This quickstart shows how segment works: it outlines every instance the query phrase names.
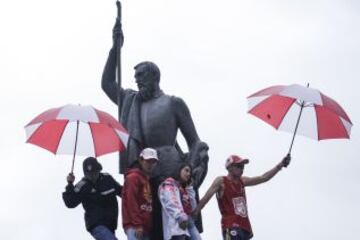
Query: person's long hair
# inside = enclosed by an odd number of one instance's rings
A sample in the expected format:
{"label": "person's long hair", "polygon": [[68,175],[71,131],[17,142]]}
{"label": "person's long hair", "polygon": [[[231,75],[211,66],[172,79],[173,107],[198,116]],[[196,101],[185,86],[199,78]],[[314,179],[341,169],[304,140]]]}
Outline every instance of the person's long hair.
{"label": "person's long hair", "polygon": [[[175,174],[173,176],[176,181],[177,181],[184,187],[189,186],[187,185],[191,184],[192,180],[192,173],[193,169],[191,164],[186,162],[184,163],[183,163],[179,166],[175,172]],[[186,168],[184,167],[189,167],[190,169],[190,177],[188,181],[184,182],[183,181],[181,178],[181,172],[183,168]]]}

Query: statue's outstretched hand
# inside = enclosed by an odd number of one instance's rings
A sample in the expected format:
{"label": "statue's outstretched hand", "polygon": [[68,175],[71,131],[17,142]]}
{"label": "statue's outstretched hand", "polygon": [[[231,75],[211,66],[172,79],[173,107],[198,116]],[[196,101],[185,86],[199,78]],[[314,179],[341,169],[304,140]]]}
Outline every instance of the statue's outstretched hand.
{"label": "statue's outstretched hand", "polygon": [[198,166],[194,168],[192,174],[193,178],[192,176],[192,183],[195,188],[198,188],[199,187],[201,183],[203,178],[204,178],[204,170],[205,172],[204,166]]}
{"label": "statue's outstretched hand", "polygon": [[117,47],[117,46],[121,47],[123,46],[124,38],[123,32],[122,30],[122,26],[119,18],[116,18],[116,20],[115,24],[113,28],[113,45]]}
{"label": "statue's outstretched hand", "polygon": [[193,167],[193,184],[194,188],[198,188],[201,184],[205,177],[207,170],[207,166],[209,158],[208,153],[208,149],[209,149],[208,145],[204,142],[198,142],[195,147],[190,154],[190,162],[192,163]]}

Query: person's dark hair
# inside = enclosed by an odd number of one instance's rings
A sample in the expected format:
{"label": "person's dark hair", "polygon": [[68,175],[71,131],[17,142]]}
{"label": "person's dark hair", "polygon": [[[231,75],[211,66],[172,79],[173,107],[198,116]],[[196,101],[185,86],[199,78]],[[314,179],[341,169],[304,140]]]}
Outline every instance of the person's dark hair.
{"label": "person's dark hair", "polygon": [[[182,163],[179,167],[175,172],[175,174],[173,174],[174,179],[181,183],[182,185],[186,186],[190,184],[192,180],[192,173],[193,169],[191,164],[189,163]],[[190,169],[191,176],[189,180],[187,182],[183,183],[182,184],[181,175],[181,170],[186,167],[189,167]]]}
{"label": "person's dark hair", "polygon": [[142,66],[146,69],[145,70],[149,72],[155,81],[159,83],[160,81],[160,71],[158,67],[155,63],[148,61],[143,61],[145,62],[141,62],[134,67],[135,70],[140,67]]}

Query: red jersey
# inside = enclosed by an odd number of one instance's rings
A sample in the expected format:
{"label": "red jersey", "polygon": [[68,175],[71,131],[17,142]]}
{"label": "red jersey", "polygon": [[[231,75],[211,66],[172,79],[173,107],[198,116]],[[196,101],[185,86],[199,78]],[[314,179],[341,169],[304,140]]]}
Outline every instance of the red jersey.
{"label": "red jersey", "polygon": [[122,215],[123,227],[125,230],[129,228],[135,228],[141,226],[143,227],[145,233],[149,233],[152,226],[152,197],[151,190],[149,182],[149,177],[144,174],[138,169],[131,169],[126,175],[124,184],[122,192]]}
{"label": "red jersey", "polygon": [[228,177],[224,176],[223,178],[224,190],[223,196],[219,197],[217,194],[217,199],[219,208],[222,216],[221,223],[223,230],[229,228],[240,228],[247,231],[252,235],[252,230],[248,215],[246,195],[244,185],[242,181],[236,182],[231,181]]}

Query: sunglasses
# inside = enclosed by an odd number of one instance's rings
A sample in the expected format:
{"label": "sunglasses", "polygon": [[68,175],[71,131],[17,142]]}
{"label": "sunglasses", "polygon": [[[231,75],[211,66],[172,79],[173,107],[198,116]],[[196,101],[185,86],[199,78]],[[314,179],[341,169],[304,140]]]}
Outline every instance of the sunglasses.
{"label": "sunglasses", "polygon": [[233,164],[233,167],[241,169],[244,169],[244,164]]}

